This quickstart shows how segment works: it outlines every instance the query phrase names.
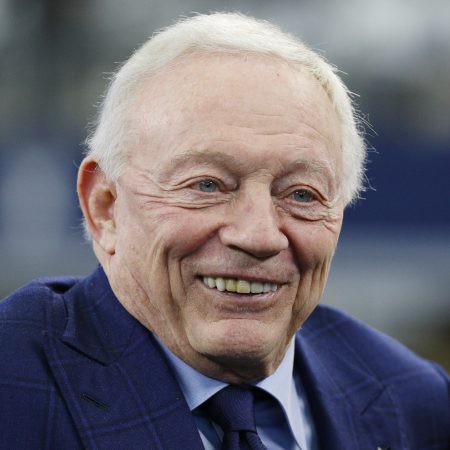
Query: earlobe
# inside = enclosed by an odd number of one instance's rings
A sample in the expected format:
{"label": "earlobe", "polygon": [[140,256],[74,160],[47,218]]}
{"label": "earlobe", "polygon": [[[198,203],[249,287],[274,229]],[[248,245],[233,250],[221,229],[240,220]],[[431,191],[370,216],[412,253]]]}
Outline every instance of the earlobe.
{"label": "earlobe", "polygon": [[106,253],[110,255],[115,254],[116,228],[114,213],[116,194],[114,186],[112,182],[108,181],[104,173],[93,158],[88,156],[81,163],[78,174],[78,178],[77,189],[81,208],[85,218],[87,228],[96,244]]}

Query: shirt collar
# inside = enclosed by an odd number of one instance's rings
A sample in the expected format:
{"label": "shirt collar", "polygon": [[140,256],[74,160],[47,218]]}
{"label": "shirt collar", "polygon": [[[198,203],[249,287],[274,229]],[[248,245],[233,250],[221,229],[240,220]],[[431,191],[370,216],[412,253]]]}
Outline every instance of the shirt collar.
{"label": "shirt collar", "polygon": [[292,395],[294,354],[294,342],[291,342],[285,354],[285,355],[276,371],[268,377],[254,384],[257,387],[265,391],[275,397],[282,406],[286,414],[288,409],[287,407],[290,403],[290,396]]}
{"label": "shirt collar", "polygon": [[206,376],[187,364],[169,350],[163,342],[156,336],[157,340],[168,359],[171,366],[175,373],[175,375],[190,409],[192,411],[203,403],[228,384]]}
{"label": "shirt collar", "polygon": [[295,342],[293,338],[290,344],[281,363],[275,372],[268,377],[254,384],[254,385],[268,393],[277,400],[283,411],[288,423],[291,432],[300,448],[306,448],[305,436],[303,432],[306,425],[304,422],[305,402],[305,395],[302,390],[300,380],[295,376],[294,370]]}
{"label": "shirt collar", "polygon": [[[301,448],[305,448],[304,443],[304,437],[302,431],[305,426],[302,419],[301,412],[304,408],[303,400],[304,396],[302,392],[299,392],[299,386],[295,382],[293,374],[294,364],[295,345],[294,340],[292,340],[281,363],[275,372],[268,377],[254,384],[257,387],[268,393],[277,400],[282,409],[287,420],[292,433]],[[157,337],[159,343],[174,371],[191,412],[206,401],[216,393],[227,385],[226,383],[209,377],[202,374],[187,364],[171,352],[161,340]]]}

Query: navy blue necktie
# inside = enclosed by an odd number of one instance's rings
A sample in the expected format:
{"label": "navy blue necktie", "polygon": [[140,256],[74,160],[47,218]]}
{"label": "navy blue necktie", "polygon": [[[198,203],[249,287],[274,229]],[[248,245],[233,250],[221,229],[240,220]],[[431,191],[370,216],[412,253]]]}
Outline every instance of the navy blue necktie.
{"label": "navy blue necktie", "polygon": [[258,435],[256,431],[253,397],[252,389],[235,385],[229,385],[210,398],[204,405],[205,410],[211,419],[221,427],[224,433],[221,450],[241,450],[245,449],[258,450],[267,450]]}

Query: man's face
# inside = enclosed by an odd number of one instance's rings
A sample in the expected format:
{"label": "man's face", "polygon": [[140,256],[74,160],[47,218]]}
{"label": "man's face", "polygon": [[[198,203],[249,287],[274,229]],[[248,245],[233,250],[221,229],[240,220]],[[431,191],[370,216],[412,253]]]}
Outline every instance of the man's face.
{"label": "man's face", "polygon": [[192,366],[211,376],[235,382],[265,377],[276,369],[293,335],[316,306],[322,293],[342,222],[343,206],[339,196],[341,163],[339,122],[327,96],[316,80],[305,72],[294,71],[280,61],[261,56],[195,55],[143,84],[133,116],[135,147],[129,149],[129,163],[116,186],[116,198],[113,211],[116,229],[116,244],[109,261],[104,265],[115,293],[130,313],[160,337],[171,350]]}

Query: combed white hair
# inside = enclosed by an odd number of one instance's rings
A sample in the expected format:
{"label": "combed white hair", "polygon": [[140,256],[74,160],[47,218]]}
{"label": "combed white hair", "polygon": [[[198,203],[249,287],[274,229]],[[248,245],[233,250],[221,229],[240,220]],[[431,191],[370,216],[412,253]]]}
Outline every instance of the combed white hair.
{"label": "combed white hair", "polygon": [[247,53],[270,55],[291,63],[299,64],[315,77],[327,93],[341,122],[343,171],[341,185],[341,195],[346,205],[357,198],[363,189],[364,169],[366,150],[362,129],[348,90],[336,72],[336,68],[327,63],[323,57],[309,48],[304,43],[294,36],[281,30],[273,24],[237,13],[211,13],[182,19],[157,33],[138,49],[113,77],[101,107],[95,128],[87,140],[88,153],[94,156],[107,177],[111,180],[116,180],[122,172],[126,161],[127,139],[131,137],[131,112],[136,96],[136,91],[142,81],[152,76],[181,55],[198,52]]}

